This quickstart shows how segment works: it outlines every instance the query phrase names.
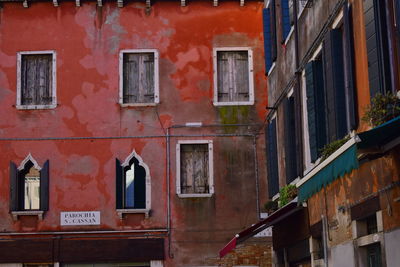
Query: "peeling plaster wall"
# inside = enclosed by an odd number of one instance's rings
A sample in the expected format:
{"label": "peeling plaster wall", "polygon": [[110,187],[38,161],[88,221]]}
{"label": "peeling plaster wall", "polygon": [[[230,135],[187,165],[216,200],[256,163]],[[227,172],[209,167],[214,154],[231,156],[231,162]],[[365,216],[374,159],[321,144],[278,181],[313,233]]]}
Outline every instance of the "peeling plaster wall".
{"label": "peeling plaster wall", "polygon": [[[0,12],[0,138],[62,138],[58,140],[28,141],[0,141],[0,232],[28,232],[78,230],[125,230],[163,228],[167,227],[166,143],[164,135],[167,127],[193,121],[205,124],[250,123],[263,123],[267,101],[266,79],[264,73],[262,27],[262,2],[247,2],[243,8],[233,1],[223,2],[217,7],[212,7],[212,2],[194,1],[184,8],[176,1],[154,3],[150,14],[146,15],[144,3],[130,2],[123,8],[118,8],[115,3],[105,3],[103,7],[97,7],[95,2],[84,2],[81,7],[76,7],[74,2],[64,2],[57,8],[50,3],[34,2],[26,9],[19,3],[5,3]],[[196,138],[185,139],[212,139],[214,143],[214,166],[215,196],[202,199],[179,199],[175,193],[175,146],[178,138],[171,138],[171,158],[172,252],[176,258],[167,260],[168,265],[198,265],[213,257],[234,234],[257,221],[254,150],[252,137]],[[254,106],[228,107],[213,107],[213,78],[212,49],[223,46],[238,46],[251,47],[253,51],[255,96]],[[48,110],[16,110],[16,77],[17,51],[55,50],[57,54],[57,108]],[[159,51],[160,104],[154,107],[122,108],[118,103],[119,78],[118,67],[118,54],[121,49],[153,48]],[[18,165],[30,152],[42,167],[45,160],[50,159],[50,206],[42,221],[28,216],[14,222],[9,212],[9,162],[13,161]],[[124,160],[134,149],[150,168],[152,209],[149,219],[142,214],[129,214],[122,222],[115,211],[115,158]],[[101,225],[63,228],[59,224],[60,211],[81,211],[96,210],[101,211]],[[260,135],[256,143],[261,206],[265,201],[266,191],[264,137]],[[236,134],[254,133],[253,129],[245,127],[218,128],[174,131],[178,134]],[[112,137],[159,135],[155,138],[108,139]],[[64,137],[89,137],[83,140],[65,140]],[[91,137],[104,137],[104,139],[89,139]]]}

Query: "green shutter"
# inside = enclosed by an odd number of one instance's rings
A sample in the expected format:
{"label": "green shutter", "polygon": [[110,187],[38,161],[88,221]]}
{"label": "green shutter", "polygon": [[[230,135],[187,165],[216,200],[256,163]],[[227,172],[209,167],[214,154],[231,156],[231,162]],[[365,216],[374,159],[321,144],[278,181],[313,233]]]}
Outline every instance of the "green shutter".
{"label": "green shutter", "polygon": [[49,207],[49,160],[47,160],[40,171],[40,210],[45,211],[47,211]]}

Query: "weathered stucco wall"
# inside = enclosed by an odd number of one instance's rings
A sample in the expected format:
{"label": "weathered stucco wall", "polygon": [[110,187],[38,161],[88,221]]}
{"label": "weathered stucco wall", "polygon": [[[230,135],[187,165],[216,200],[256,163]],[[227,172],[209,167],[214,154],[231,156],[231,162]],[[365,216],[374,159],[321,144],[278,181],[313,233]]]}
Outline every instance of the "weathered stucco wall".
{"label": "weathered stucco wall", "polygon": [[[260,124],[264,121],[267,101],[266,79],[264,73],[262,27],[261,18],[263,3],[251,1],[241,8],[237,2],[221,2],[218,7],[213,7],[211,2],[193,1],[181,8],[179,1],[164,1],[153,4],[150,14],[146,15],[144,3],[130,2],[120,9],[113,3],[105,3],[103,7],[97,7],[95,2],[84,2],[81,7],[76,7],[74,2],[62,2],[59,8],[48,2],[35,2],[25,9],[21,3],[3,3],[0,13],[0,138],[56,138],[52,140],[0,140],[0,232],[21,232],[83,230],[121,230],[167,228],[167,155],[165,133],[167,127],[188,122],[201,122],[205,124],[218,124],[239,123]],[[171,176],[172,252],[175,258],[167,260],[170,265],[192,265],[204,263],[206,258],[215,256],[220,248],[237,232],[257,221],[256,204],[256,175],[258,175],[260,204],[265,203],[266,190],[264,140],[262,135],[255,143],[252,137],[193,137],[171,138]],[[254,106],[228,107],[213,107],[213,79],[212,48],[223,46],[249,47],[253,50],[255,101]],[[160,102],[157,106],[122,108],[118,103],[118,54],[121,49],[158,48],[159,54]],[[57,54],[57,108],[48,110],[16,110],[17,51],[55,50]],[[29,153],[41,164],[50,159],[50,206],[42,221],[28,216],[14,222],[9,212],[9,162],[13,160],[18,166]],[[180,199],[175,195],[175,143],[181,139],[209,139],[214,141],[214,170],[215,194],[212,198]],[[115,157],[124,160],[134,149],[151,170],[152,211],[148,219],[142,214],[130,214],[121,222],[115,210]],[[59,212],[64,211],[81,211],[96,210],[101,211],[101,226],[66,227],[59,226]],[[259,131],[257,127],[174,129],[174,133],[183,135],[220,134],[253,134]],[[69,140],[68,137],[83,137],[88,139]],[[254,147],[257,154],[259,164],[255,163]],[[118,138],[122,136],[137,136],[137,138]]]}

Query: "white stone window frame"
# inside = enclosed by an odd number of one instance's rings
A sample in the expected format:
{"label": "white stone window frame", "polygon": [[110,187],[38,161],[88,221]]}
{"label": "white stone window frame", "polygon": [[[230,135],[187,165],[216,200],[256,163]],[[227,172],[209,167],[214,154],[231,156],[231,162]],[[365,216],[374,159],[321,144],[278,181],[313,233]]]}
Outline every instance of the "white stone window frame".
{"label": "white stone window frame", "polygon": [[[56,50],[44,50],[42,51],[23,51],[17,52],[17,91],[16,108],[21,110],[28,109],[52,109],[56,108],[57,104],[57,100],[56,85],[57,84],[56,77],[56,71],[57,67],[56,60]],[[22,56],[25,55],[52,55],[52,86],[51,84],[52,90],[52,103],[47,105],[21,105],[22,100],[22,96],[21,92],[22,88],[21,80]]]}
{"label": "white stone window frame", "polygon": [[[125,214],[145,214],[146,219],[150,216],[151,206],[151,179],[150,170],[147,164],[143,161],[142,157],[133,150],[131,153],[125,160],[121,165],[122,168],[129,166],[129,162],[134,158],[135,158],[139,161],[138,165],[144,168],[146,173],[145,182],[146,198],[145,209],[136,209],[132,208],[118,209],[116,210],[119,217],[122,221],[124,213]],[[125,185],[124,183],[124,189],[122,190],[125,190]],[[122,200],[125,201],[125,199]]]}
{"label": "white stone window frame", "polygon": [[[135,107],[156,106],[159,102],[160,97],[159,94],[159,53],[157,49],[126,49],[120,50],[119,57],[119,103],[121,107]],[[138,54],[143,53],[154,53],[154,102],[144,103],[123,103],[123,54],[129,54],[134,53]]]}
{"label": "white stone window frame", "polygon": [[[214,106],[221,106],[244,105],[254,105],[254,77],[253,56],[253,52],[251,47],[214,47],[213,50],[213,81],[214,91],[213,95],[214,97],[213,102]],[[231,51],[247,51],[248,55],[248,62],[249,84],[249,101],[242,101],[222,102],[218,101],[218,73],[217,62],[218,64],[217,53],[220,52],[228,52]]]}
{"label": "white stone window frame", "polygon": [[[179,140],[176,145],[176,194],[181,198],[194,198],[211,197],[214,193],[214,186],[213,163],[213,140]],[[180,147],[185,144],[193,145],[196,144],[208,144],[208,154],[209,160],[208,164],[209,170],[209,175],[208,179],[209,185],[209,193],[201,193],[185,194],[181,193],[181,174],[180,170],[181,164],[181,158]]]}

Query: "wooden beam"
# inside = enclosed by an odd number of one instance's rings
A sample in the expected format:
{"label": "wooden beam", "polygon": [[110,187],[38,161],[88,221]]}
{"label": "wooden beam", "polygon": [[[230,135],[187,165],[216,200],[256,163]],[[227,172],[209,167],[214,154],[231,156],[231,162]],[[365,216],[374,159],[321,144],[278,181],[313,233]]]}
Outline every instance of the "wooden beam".
{"label": "wooden beam", "polygon": [[117,6],[121,8],[122,8],[124,4],[123,0],[117,0]]}
{"label": "wooden beam", "polygon": [[80,0],[76,0],[76,6],[79,7],[81,6],[81,4]]}

